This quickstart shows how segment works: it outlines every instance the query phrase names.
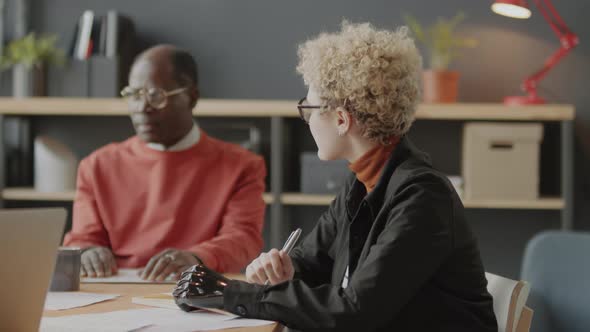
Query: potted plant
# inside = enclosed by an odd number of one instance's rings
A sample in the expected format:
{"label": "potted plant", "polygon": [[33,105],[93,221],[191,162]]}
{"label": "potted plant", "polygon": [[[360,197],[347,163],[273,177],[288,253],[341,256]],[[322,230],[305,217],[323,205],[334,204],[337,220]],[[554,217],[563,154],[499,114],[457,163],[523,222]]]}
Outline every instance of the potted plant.
{"label": "potted plant", "polygon": [[419,23],[417,19],[410,15],[405,15],[404,18],[409,28],[413,33],[417,41],[424,46],[428,54],[428,69],[423,71],[423,101],[430,103],[452,103],[457,101],[458,89],[459,73],[448,69],[453,59],[460,55],[459,50],[463,48],[471,48],[477,46],[477,41],[470,38],[464,38],[456,36],[456,27],[465,19],[465,15],[461,12],[450,19],[440,18],[432,25],[426,27]]}
{"label": "potted plant", "polygon": [[5,53],[0,60],[0,66],[4,69],[9,68],[13,68],[13,97],[19,97],[42,96],[46,95],[45,90],[46,65],[60,65],[64,63],[64,52],[55,46],[57,39],[56,35],[39,36],[38,38],[33,32],[24,37],[12,41],[5,47]]}

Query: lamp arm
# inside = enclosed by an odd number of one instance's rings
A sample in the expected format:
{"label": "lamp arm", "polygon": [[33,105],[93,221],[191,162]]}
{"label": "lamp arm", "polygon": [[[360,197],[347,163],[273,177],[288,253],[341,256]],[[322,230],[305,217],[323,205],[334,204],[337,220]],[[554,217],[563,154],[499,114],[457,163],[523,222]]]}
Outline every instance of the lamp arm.
{"label": "lamp arm", "polygon": [[572,32],[567,26],[564,21],[555,8],[550,0],[534,0],[535,4],[546,20],[550,25],[557,37],[561,39],[564,35],[572,33]]}
{"label": "lamp arm", "polygon": [[565,48],[562,46],[554,53],[547,59],[543,67],[539,70],[525,79],[523,83],[522,87],[527,93],[532,94],[536,96],[537,83],[542,80],[551,69],[556,66],[558,62],[572,50],[572,48]]}
{"label": "lamp arm", "polygon": [[546,60],[544,66],[533,74],[524,80],[522,87],[530,96],[537,96],[536,88],[539,81],[565,56],[576,46],[579,44],[578,36],[573,33],[566,25],[553,6],[550,0],[535,0],[535,3],[559,39],[562,46]]}

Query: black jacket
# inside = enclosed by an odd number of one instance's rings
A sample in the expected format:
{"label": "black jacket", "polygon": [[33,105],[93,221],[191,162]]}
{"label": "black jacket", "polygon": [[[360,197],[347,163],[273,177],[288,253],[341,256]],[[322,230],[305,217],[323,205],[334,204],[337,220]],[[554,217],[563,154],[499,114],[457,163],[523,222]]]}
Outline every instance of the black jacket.
{"label": "black jacket", "polygon": [[[407,138],[403,138],[392,154],[373,192],[367,195],[363,184],[353,177],[319,220],[314,229],[291,254],[296,272],[294,280],[271,286],[254,285],[243,282],[233,282],[225,289],[224,302],[225,309],[244,316],[279,321],[290,327],[303,330],[370,331],[497,331],[497,324],[476,240],[464,216],[464,209],[458,196],[444,175],[432,168],[428,156],[416,149]],[[346,288],[340,287],[348,265],[349,281]]]}

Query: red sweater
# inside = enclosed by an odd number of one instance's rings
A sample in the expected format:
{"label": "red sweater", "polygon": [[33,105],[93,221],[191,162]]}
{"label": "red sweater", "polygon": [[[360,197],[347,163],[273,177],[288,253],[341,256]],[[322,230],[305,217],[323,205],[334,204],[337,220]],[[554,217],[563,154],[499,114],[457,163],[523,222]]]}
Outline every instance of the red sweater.
{"label": "red sweater", "polygon": [[157,151],[149,148],[136,136],[123,142],[108,145],[95,152],[81,162],[78,173],[76,198],[74,202],[72,231],[65,235],[64,245],[85,247],[97,245],[111,247],[119,267],[144,267],[150,258],[164,249],[171,248],[190,251],[196,254],[207,266],[220,272],[238,272],[257,256],[262,247],[261,233],[264,220],[265,206],[262,197],[266,172],[264,160],[241,147],[212,138],[201,132],[201,138],[198,143],[188,149],[180,151]]}

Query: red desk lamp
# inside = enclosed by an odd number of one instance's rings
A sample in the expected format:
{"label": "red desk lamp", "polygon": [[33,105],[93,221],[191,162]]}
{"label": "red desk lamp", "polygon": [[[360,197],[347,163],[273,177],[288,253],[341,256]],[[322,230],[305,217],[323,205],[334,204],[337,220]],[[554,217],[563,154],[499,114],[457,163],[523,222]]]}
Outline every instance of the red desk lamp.
{"label": "red desk lamp", "polygon": [[[549,24],[561,43],[561,47],[552,55],[547,60],[542,68],[524,80],[521,88],[528,94],[525,96],[513,96],[505,97],[504,103],[510,105],[533,104],[544,104],[545,100],[537,95],[537,84],[553,67],[579,43],[579,39],[565,24],[563,20],[559,15],[550,0],[532,0]],[[495,13],[506,16],[516,18],[525,19],[531,17],[531,12],[527,5],[526,0],[496,0],[492,5],[492,9]]]}

